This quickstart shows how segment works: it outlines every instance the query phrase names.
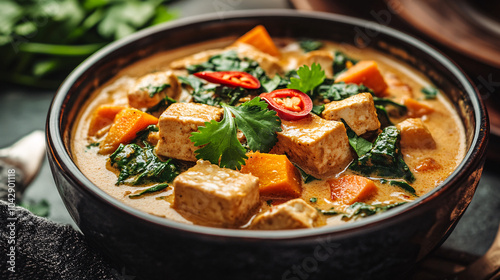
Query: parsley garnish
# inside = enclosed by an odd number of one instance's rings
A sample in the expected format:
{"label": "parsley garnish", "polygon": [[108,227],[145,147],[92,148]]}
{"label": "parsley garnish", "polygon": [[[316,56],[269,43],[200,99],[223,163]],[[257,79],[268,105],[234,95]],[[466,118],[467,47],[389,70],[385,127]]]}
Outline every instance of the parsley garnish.
{"label": "parsley garnish", "polygon": [[200,148],[195,151],[197,158],[208,160],[214,164],[233,169],[238,169],[245,163],[246,155],[246,150],[237,138],[237,133],[238,129],[242,131],[247,140],[247,144],[250,150],[255,151],[267,152],[273,147],[277,140],[276,132],[281,131],[281,123],[274,110],[267,110],[267,103],[257,97],[236,107],[225,104],[221,104],[224,110],[224,114],[223,119],[219,122],[213,120],[210,122],[206,122],[204,126],[199,127],[199,132],[193,132],[190,138],[193,143],[197,146],[207,145]]}
{"label": "parsley garnish", "polygon": [[322,70],[320,65],[316,63],[313,63],[310,68],[306,65],[304,65],[298,69],[297,73],[300,78],[290,77],[290,83],[286,88],[292,89],[296,89],[301,91],[311,96],[313,89],[322,84],[325,79],[325,72]]}

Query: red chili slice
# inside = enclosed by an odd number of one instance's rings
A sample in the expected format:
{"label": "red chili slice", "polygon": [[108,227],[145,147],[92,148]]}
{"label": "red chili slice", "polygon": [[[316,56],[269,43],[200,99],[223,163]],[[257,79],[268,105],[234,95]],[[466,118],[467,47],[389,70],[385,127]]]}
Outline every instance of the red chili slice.
{"label": "red chili slice", "polygon": [[229,86],[237,87],[241,87],[247,89],[258,89],[261,85],[258,79],[248,73],[239,71],[221,71],[219,72],[202,72],[194,73],[195,77],[201,78],[207,81],[212,83],[216,83]]}
{"label": "red chili slice", "polygon": [[266,101],[273,110],[275,110],[280,118],[286,120],[297,120],[305,117],[311,112],[313,105],[311,98],[306,94],[298,90],[292,89],[279,89],[273,91],[270,93],[263,93],[259,96]]}

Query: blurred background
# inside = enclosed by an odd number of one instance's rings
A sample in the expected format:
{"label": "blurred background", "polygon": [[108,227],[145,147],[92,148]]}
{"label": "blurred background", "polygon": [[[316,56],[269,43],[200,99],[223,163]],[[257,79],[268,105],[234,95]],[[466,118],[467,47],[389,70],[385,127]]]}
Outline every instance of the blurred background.
{"label": "blurred background", "polygon": [[[225,13],[234,10],[259,9],[292,9],[342,14],[376,22],[410,34],[432,45],[456,62],[470,78],[480,91],[481,97],[487,106],[490,118],[492,135],[484,174],[473,201],[454,232],[441,248],[462,254],[465,260],[470,260],[485,253],[495,236],[500,220],[500,200],[498,166],[500,159],[500,41],[500,2],[463,0],[450,1],[428,0],[362,0],[340,1],[300,0],[179,0],[175,1],[65,0],[20,0],[16,1],[2,0],[0,4],[0,148],[13,144],[17,140],[35,130],[44,130],[47,112],[57,88],[70,71],[95,51],[112,42],[143,28],[181,18],[216,12],[222,21]],[[26,190],[20,203],[34,212],[56,222],[75,225],[65,209],[55,187],[50,170],[45,159],[37,176]]]}

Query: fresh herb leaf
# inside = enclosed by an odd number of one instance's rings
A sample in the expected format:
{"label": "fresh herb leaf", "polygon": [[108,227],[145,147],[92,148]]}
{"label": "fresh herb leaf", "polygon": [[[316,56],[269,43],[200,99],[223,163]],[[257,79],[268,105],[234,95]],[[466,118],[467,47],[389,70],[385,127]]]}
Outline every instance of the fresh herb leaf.
{"label": "fresh herb leaf", "polygon": [[170,84],[153,85],[151,84],[147,86],[140,89],[147,92],[148,92],[150,98],[151,96],[151,98],[156,94],[157,94],[170,87]]}
{"label": "fresh herb leaf", "polygon": [[317,211],[324,215],[336,215],[343,214],[343,213],[336,210],[333,207],[328,210],[325,210],[317,209]]}
{"label": "fresh herb leaf", "polygon": [[345,55],[345,54],[339,51],[335,51],[334,55],[333,68],[336,77],[347,69],[347,65],[349,64],[353,65],[357,63],[359,61]]}
{"label": "fresh herb leaf", "polygon": [[300,40],[299,43],[300,47],[305,51],[303,52],[309,52],[320,49],[323,45],[323,42],[315,40],[307,39],[302,39],[304,40]]}
{"label": "fresh herb leaf", "polygon": [[35,215],[42,217],[48,217],[50,214],[50,205],[48,201],[44,199],[40,200],[41,201],[36,202],[29,200],[25,200],[21,202],[19,206],[24,207]]}
{"label": "fresh herb leaf", "polygon": [[370,89],[363,85],[351,84],[346,84],[343,82],[336,83],[329,85],[323,85],[319,87],[318,92],[319,96],[325,99],[332,101],[339,101],[361,93],[366,92],[373,93]]}
{"label": "fresh herb leaf", "polygon": [[136,194],[129,195],[129,198],[137,198],[143,195],[148,193],[152,193],[160,191],[166,189],[169,185],[165,183],[161,183],[163,184],[158,184],[154,186],[144,190]]}
{"label": "fresh herb leaf", "polygon": [[146,113],[162,112],[172,104],[177,102],[176,100],[168,96],[167,96],[161,100],[158,104],[151,107],[147,109]]}
{"label": "fresh herb leaf", "polygon": [[407,192],[415,196],[416,196],[416,191],[412,186],[405,182],[401,181],[390,180],[389,183],[389,184],[393,186],[397,186],[401,188]]}
{"label": "fresh herb leaf", "polygon": [[309,201],[312,203],[316,203],[317,202],[317,198],[315,197],[311,197]]}
{"label": "fresh herb leaf", "polygon": [[430,86],[429,86],[422,88],[421,91],[424,95],[426,100],[427,99],[435,99],[437,96],[439,92],[439,90],[434,87]]}
{"label": "fresh herb leaf", "polygon": [[384,212],[395,207],[405,204],[406,202],[395,203],[393,204],[388,204],[372,205],[361,202],[356,202],[349,206],[346,211],[347,213],[343,215],[342,220],[349,220],[355,218],[361,218],[377,214],[377,213]]}
{"label": "fresh herb leaf", "polygon": [[267,110],[267,103],[258,97],[246,102],[239,106],[235,107],[225,104],[221,104],[225,112],[223,118],[219,123],[214,120],[205,123],[205,126],[199,127],[199,132],[193,132],[190,138],[193,143],[197,146],[204,146],[195,151],[197,158],[208,160],[214,164],[233,169],[239,169],[245,163],[246,155],[246,151],[237,138],[237,129],[241,130],[247,139],[247,144],[250,150],[255,151],[267,152],[273,147],[277,140],[276,132],[281,131],[281,123],[274,110]]}
{"label": "fresh herb leaf", "polygon": [[405,105],[398,103],[386,98],[374,97],[373,96],[374,104],[377,105],[386,107],[389,106],[395,108],[398,116],[402,116],[406,114],[407,112],[407,108]]}
{"label": "fresh herb leaf", "polygon": [[352,147],[358,156],[359,157],[363,156],[364,155],[369,152],[372,148],[372,143],[361,137],[356,134],[348,125],[343,118],[341,121],[343,122],[346,129],[347,134],[350,146]]}
{"label": "fresh herb leaf", "polygon": [[311,96],[312,98],[312,91],[318,86],[322,84],[325,79],[325,74],[324,70],[322,70],[320,65],[316,63],[313,63],[310,68],[306,65],[304,65],[298,69],[297,73],[300,78],[290,77],[290,83],[286,88],[292,89],[296,89],[301,91]]}
{"label": "fresh herb leaf", "polygon": [[144,142],[144,147],[134,144],[120,145],[110,157],[110,163],[120,171],[116,185],[124,184],[131,185],[138,185],[153,182],[163,183],[164,182],[171,182],[179,174],[178,167],[169,159],[165,162],[161,161],[154,152],[154,146],[149,145],[147,142]]}
{"label": "fresh herb leaf", "polygon": [[272,206],[272,202],[274,201],[271,200],[267,200],[266,203],[268,206]]}
{"label": "fresh herb leaf", "polygon": [[398,129],[394,126],[388,126],[379,134],[374,143],[371,150],[351,163],[349,169],[367,176],[374,175],[392,178],[402,178],[409,182],[413,182],[415,179],[409,168],[404,161],[399,147],[400,133]]}
{"label": "fresh herb leaf", "polygon": [[279,75],[275,75],[272,79],[267,79],[261,82],[262,87],[267,91],[265,92],[271,92],[276,89],[278,88],[282,81],[282,79]]}
{"label": "fresh herb leaf", "polygon": [[178,78],[181,82],[182,85],[186,85],[190,86],[193,90],[194,92],[198,92],[201,88],[203,84],[201,79],[198,78],[192,75],[190,75],[185,77],[183,76],[178,76]]}

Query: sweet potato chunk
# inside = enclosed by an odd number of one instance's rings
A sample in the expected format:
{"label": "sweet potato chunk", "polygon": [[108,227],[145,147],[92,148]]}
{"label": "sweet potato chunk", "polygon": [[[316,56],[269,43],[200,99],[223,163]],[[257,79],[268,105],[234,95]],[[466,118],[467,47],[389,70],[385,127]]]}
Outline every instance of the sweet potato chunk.
{"label": "sweet potato chunk", "polygon": [[350,68],[345,72],[340,74],[335,80],[335,82],[342,82],[349,83],[362,84],[373,90],[377,96],[385,96],[385,90],[387,87],[386,83],[378,68],[376,61],[360,61]]}
{"label": "sweet potato chunk", "polygon": [[420,118],[409,118],[404,121],[399,123],[396,127],[401,131],[401,148],[428,149],[436,149],[436,144],[430,132],[424,124]]}
{"label": "sweet potato chunk", "polygon": [[408,116],[412,118],[416,118],[424,116],[434,112],[434,109],[427,105],[412,98],[407,98],[405,99],[404,100],[404,105],[407,107],[408,111]]}
{"label": "sweet potato chunk", "polygon": [[443,167],[437,162],[437,161],[432,158],[428,157],[418,162],[418,163],[415,169],[418,172],[425,172],[437,170]]}
{"label": "sweet potato chunk", "polygon": [[102,129],[112,124],[115,117],[119,112],[126,108],[125,106],[105,105],[101,105],[93,112],[90,123],[89,127],[88,136],[94,136]]}
{"label": "sweet potato chunk", "polygon": [[245,165],[242,166],[241,172],[244,173],[251,174],[259,178],[259,188],[261,196],[273,198],[296,198],[300,196],[301,192],[301,185],[302,181],[300,173],[296,167],[291,163],[285,155],[278,155],[255,152],[248,155]]}
{"label": "sweet potato chunk", "polygon": [[364,177],[355,175],[347,175],[342,177],[334,179],[329,180],[331,195],[331,199],[335,201],[340,201],[348,205],[352,204],[355,202],[360,202],[365,199],[369,197],[377,189],[373,181]]}
{"label": "sweet potato chunk", "polygon": [[263,52],[269,54],[273,56],[279,56],[280,52],[272,40],[272,39],[267,31],[264,26],[258,25],[236,40],[237,43],[243,43],[251,45]]}
{"label": "sweet potato chunk", "polygon": [[100,153],[105,154],[113,152],[121,143],[128,143],[136,137],[138,132],[144,129],[148,126],[158,123],[158,119],[155,117],[133,108],[128,108],[122,110],[117,114],[111,127],[106,137],[100,145]]}

